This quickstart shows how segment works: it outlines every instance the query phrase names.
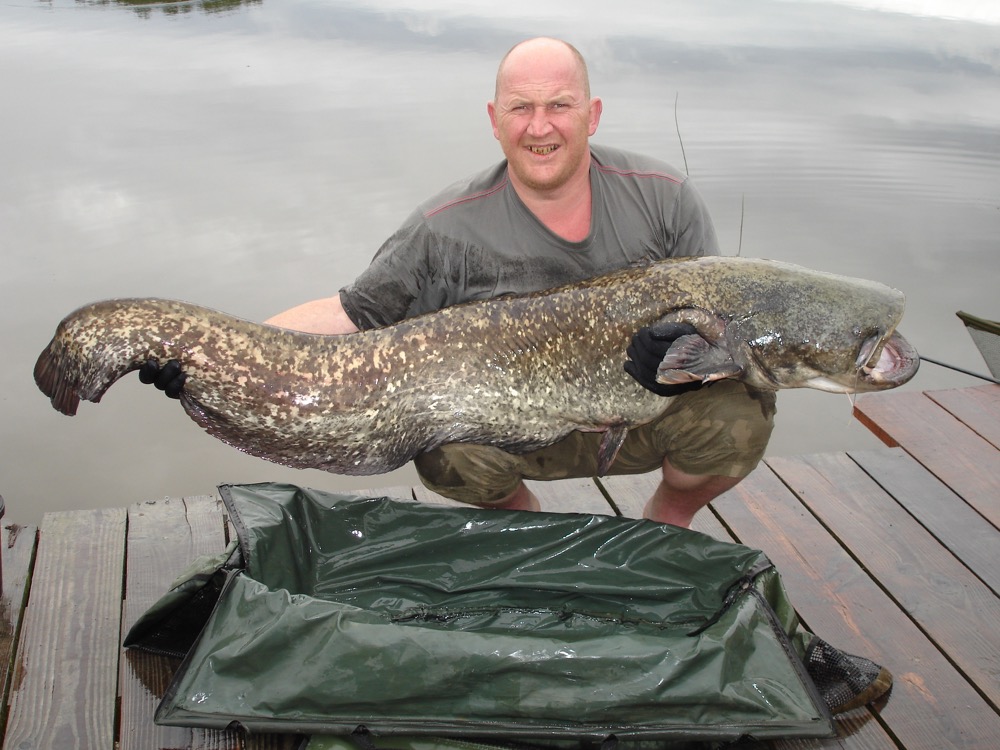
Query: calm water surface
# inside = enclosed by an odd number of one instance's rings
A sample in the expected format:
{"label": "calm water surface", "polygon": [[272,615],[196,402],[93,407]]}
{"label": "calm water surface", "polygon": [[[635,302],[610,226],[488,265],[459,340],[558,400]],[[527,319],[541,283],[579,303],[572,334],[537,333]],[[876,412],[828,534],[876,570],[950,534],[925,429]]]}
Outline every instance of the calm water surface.
{"label": "calm water surface", "polygon": [[[982,360],[953,312],[960,309],[1000,319],[1000,13],[992,2],[928,1],[784,2],[771,1],[505,2],[494,8],[455,0],[293,1],[134,6],[113,2],[0,0],[0,244],[0,320],[4,359],[0,374],[0,484],[11,521],[37,523],[46,510],[125,505],[158,497],[211,493],[217,483],[282,480],[331,490],[416,481],[410,467],[385,477],[351,478],[286,469],[239,453],[202,433],[178,406],[129,377],[71,420],[56,413],[34,386],[31,367],[61,317],[79,305],[111,296],[172,296],[258,320],[306,299],[329,295],[364,268],[375,250],[423,197],[501,157],[484,111],[500,55],[521,38],[547,33],[575,41],[590,61],[593,89],[606,103],[597,141],[653,154],[688,168],[706,197],[726,252],[771,258],[887,282],[909,295],[903,331],[925,355],[984,373]],[[876,442],[852,420],[848,397],[812,392],[784,392],[770,452],[775,455],[874,447]],[[977,381],[927,364],[908,388],[959,387]]]}

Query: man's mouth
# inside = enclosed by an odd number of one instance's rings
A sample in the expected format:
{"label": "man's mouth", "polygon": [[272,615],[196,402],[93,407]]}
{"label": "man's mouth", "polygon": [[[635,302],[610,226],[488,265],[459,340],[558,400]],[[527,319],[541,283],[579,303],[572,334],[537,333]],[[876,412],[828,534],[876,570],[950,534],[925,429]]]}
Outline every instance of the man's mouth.
{"label": "man's mouth", "polygon": [[538,155],[547,155],[552,153],[557,150],[559,145],[530,145],[526,148],[531,152]]}

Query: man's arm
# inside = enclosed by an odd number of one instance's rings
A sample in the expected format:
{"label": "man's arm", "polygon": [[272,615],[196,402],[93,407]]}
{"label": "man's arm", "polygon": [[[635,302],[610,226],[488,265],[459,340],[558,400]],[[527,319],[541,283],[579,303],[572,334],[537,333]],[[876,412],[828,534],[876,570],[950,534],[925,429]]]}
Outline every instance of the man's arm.
{"label": "man's arm", "polygon": [[359,330],[345,312],[339,294],[332,297],[323,298],[307,302],[279,313],[266,320],[266,324],[308,333],[325,334],[344,334],[353,333]]}

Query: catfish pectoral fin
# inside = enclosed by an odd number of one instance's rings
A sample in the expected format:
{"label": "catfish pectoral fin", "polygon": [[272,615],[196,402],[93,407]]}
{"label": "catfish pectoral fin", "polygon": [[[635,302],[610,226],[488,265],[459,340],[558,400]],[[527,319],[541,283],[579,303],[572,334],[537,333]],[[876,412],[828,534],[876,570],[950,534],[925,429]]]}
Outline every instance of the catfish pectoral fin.
{"label": "catfish pectoral fin", "polygon": [[742,371],[726,350],[713,344],[698,334],[687,334],[677,338],[669,348],[657,370],[657,382],[664,384],[680,384],[695,381],[705,382],[739,376]]}
{"label": "catfish pectoral fin", "polygon": [[616,458],[628,434],[628,427],[624,425],[614,425],[604,431],[598,451],[598,476],[605,476]]}

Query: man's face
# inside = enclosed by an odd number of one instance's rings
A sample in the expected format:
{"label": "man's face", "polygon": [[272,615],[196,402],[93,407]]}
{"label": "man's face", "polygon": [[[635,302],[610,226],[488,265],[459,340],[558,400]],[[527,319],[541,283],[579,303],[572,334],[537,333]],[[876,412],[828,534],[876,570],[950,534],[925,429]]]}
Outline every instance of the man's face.
{"label": "man's face", "polygon": [[563,187],[572,177],[589,169],[589,136],[596,131],[601,111],[600,99],[587,99],[580,70],[568,49],[558,47],[528,53],[509,60],[500,76],[496,100],[488,105],[494,133],[507,157],[513,180],[534,191],[551,192]]}

